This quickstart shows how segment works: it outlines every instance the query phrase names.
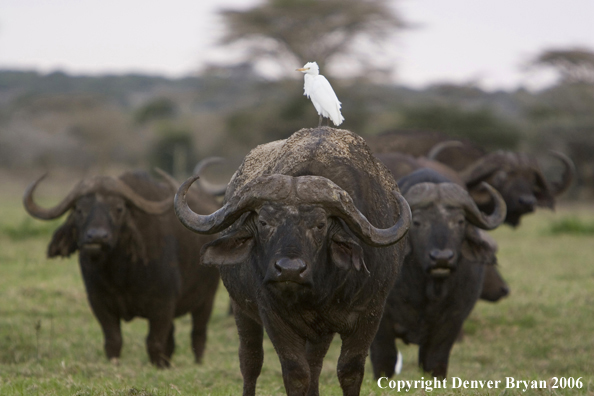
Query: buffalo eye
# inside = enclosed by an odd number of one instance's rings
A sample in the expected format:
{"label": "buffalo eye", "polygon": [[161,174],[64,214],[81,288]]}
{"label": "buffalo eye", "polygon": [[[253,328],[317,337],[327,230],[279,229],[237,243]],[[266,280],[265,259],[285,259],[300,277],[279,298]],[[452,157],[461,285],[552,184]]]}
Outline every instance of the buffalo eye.
{"label": "buffalo eye", "polygon": [[458,220],[458,225],[462,226],[465,222],[465,220],[463,219]]}
{"label": "buffalo eye", "polygon": [[413,220],[413,225],[417,227],[418,227],[422,224],[417,220]]}
{"label": "buffalo eye", "polygon": [[263,225],[263,227],[268,225],[269,224],[265,221],[261,220],[259,222],[262,227]]}
{"label": "buffalo eye", "polygon": [[326,223],[322,222],[317,225],[317,229],[322,230],[326,225]]}

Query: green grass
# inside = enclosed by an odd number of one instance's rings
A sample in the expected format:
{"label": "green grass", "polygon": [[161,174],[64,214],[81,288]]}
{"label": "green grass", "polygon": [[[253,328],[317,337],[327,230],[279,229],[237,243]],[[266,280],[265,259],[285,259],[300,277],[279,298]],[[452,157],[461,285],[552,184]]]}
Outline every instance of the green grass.
{"label": "green grass", "polygon": [[594,221],[587,222],[575,216],[570,216],[556,220],[551,223],[550,229],[550,233],[554,235],[564,234],[587,235],[594,235]]}
{"label": "green grass", "polygon": [[[146,320],[137,319],[123,325],[124,346],[120,366],[112,366],[104,357],[101,331],[89,308],[79,271],[76,257],[64,260],[46,260],[45,251],[51,234],[45,223],[28,220],[17,200],[0,202],[0,282],[0,395],[176,395],[241,395],[241,382],[237,354],[238,339],[233,319],[227,315],[228,297],[224,288],[220,287],[209,328],[209,337],[203,365],[194,365],[189,342],[190,322],[187,316],[176,321],[176,351],[171,369],[159,370],[149,365],[144,343],[147,330]],[[544,211],[528,217],[518,230],[502,227],[493,234],[500,247],[499,259],[501,271],[510,285],[512,295],[497,304],[479,302],[465,325],[466,338],[454,347],[450,360],[449,375],[464,380],[501,380],[499,389],[479,393],[495,395],[594,394],[594,295],[593,236],[581,234],[550,234],[550,226],[557,219],[573,216],[584,221],[594,222],[594,211],[563,209],[556,214]],[[582,390],[530,391],[503,389],[507,377],[525,380],[548,380],[554,377],[582,377]],[[284,395],[284,390],[279,362],[270,342],[265,340],[265,364],[258,382],[258,395]],[[340,345],[337,336],[326,358],[321,376],[321,395],[341,395],[335,371]],[[416,367],[417,346],[397,343],[404,355],[404,370],[395,380],[428,380]],[[379,390],[368,363],[361,395],[391,395],[399,393],[394,389]],[[473,390],[448,390],[431,394],[476,394]],[[407,393],[424,394],[422,389],[414,390]]]}

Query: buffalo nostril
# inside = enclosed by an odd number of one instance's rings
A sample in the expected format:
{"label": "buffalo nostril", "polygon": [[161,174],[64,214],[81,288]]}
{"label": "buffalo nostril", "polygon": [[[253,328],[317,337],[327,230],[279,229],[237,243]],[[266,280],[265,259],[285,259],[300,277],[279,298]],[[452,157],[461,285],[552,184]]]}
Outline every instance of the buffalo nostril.
{"label": "buffalo nostril", "polygon": [[301,274],[306,268],[306,263],[301,259],[281,258],[275,262],[275,268],[282,274]]}
{"label": "buffalo nostril", "polygon": [[87,231],[86,236],[86,240],[89,241],[93,241],[97,242],[106,241],[109,237],[109,233],[104,229],[91,229]]}
{"label": "buffalo nostril", "polygon": [[447,249],[441,250],[435,249],[430,251],[429,255],[432,261],[446,261],[448,262],[453,259],[454,255],[454,253],[451,249]]}
{"label": "buffalo nostril", "polygon": [[518,199],[518,200],[521,205],[533,207],[536,203],[536,198],[533,196],[520,196]]}

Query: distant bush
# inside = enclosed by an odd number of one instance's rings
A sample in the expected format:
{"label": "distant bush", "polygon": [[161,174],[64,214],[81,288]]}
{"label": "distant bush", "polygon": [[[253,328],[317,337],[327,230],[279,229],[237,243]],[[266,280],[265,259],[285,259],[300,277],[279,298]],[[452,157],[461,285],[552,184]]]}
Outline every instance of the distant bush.
{"label": "distant bush", "polygon": [[142,107],[136,112],[135,117],[136,121],[141,124],[155,120],[166,119],[170,119],[175,117],[177,113],[177,109],[175,104],[170,100],[166,98],[158,98],[151,101]]}
{"label": "distant bush", "polygon": [[452,136],[466,138],[488,149],[515,149],[521,138],[519,128],[507,121],[497,116],[488,107],[475,110],[465,110],[455,105],[422,105],[424,106],[406,108],[403,112],[402,128],[438,130]]}
{"label": "distant bush", "polygon": [[58,220],[47,222],[42,222],[36,221],[29,217],[25,217],[18,225],[5,225],[0,229],[0,233],[4,234],[13,240],[22,240],[32,238],[50,236],[57,227]]}
{"label": "distant bush", "polygon": [[149,161],[151,168],[158,167],[177,177],[185,177],[190,174],[196,162],[196,155],[193,149],[193,140],[190,131],[177,126],[164,124],[159,130],[157,139],[152,146],[149,155]]}
{"label": "distant bush", "polygon": [[594,235],[594,222],[585,222],[581,220],[576,217],[567,217],[551,223],[549,230],[551,234],[556,235],[560,234],[585,235]]}

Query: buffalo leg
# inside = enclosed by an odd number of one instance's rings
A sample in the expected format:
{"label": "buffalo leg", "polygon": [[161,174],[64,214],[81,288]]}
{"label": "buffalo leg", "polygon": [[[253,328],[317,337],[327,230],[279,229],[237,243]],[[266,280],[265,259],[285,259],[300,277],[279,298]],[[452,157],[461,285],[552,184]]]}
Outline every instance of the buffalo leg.
{"label": "buffalo leg", "polygon": [[319,396],[319,378],[323,364],[323,360],[333,339],[334,334],[328,334],[316,342],[308,340],[306,344],[306,356],[310,370],[310,381],[308,393],[308,396]]}
{"label": "buffalo leg", "polygon": [[352,333],[346,334],[341,334],[342,342],[341,353],[338,361],[337,370],[338,377],[344,396],[359,396],[365,369],[365,362],[369,349],[377,330],[381,318],[369,317],[361,318],[361,321],[365,321],[368,325],[360,327]]}
{"label": "buffalo leg", "polygon": [[106,308],[102,302],[90,297],[89,299],[91,307],[95,315],[101,326],[104,337],[104,348],[107,358],[113,362],[117,362],[120,356],[123,342],[122,340],[120,319]]}
{"label": "buffalo leg", "polygon": [[457,328],[449,331],[452,335],[446,338],[442,337],[429,336],[429,340],[421,345],[419,348],[419,364],[424,371],[430,373],[434,376],[440,378],[446,378],[449,360],[449,356],[455,340],[461,329]]}
{"label": "buffalo leg", "polygon": [[167,357],[167,361],[168,359],[170,361],[175,349],[175,341],[174,337],[175,327],[172,323],[171,327],[167,341],[165,353]]}
{"label": "buffalo leg", "polygon": [[274,317],[272,321],[270,317],[263,317],[267,332],[280,360],[285,388],[288,396],[306,396],[310,385],[310,377],[311,379],[309,364],[306,354],[306,339],[295,333],[293,329],[278,317]]}
{"label": "buffalo leg", "polygon": [[397,362],[398,354],[395,341],[396,335],[395,335],[391,321],[384,315],[370,349],[370,358],[372,365],[375,379],[379,379],[383,375],[391,379],[395,372],[395,366]]}
{"label": "buffalo leg", "polygon": [[170,366],[170,358],[167,354],[169,338],[173,325],[173,318],[170,317],[166,318],[161,317],[159,318],[153,318],[149,319],[149,333],[146,340],[147,349],[151,363],[160,368],[165,368]]}
{"label": "buffalo leg", "polygon": [[240,369],[243,377],[243,396],[250,396],[255,395],[256,384],[263,364],[263,326],[252,319],[242,312],[241,308],[234,306],[234,313],[240,341],[239,350]]}
{"label": "buffalo leg", "polygon": [[195,359],[195,363],[201,363],[207,339],[207,326],[212,310],[214,296],[213,292],[213,298],[203,304],[197,309],[192,312],[192,330],[191,334],[192,348]]}

